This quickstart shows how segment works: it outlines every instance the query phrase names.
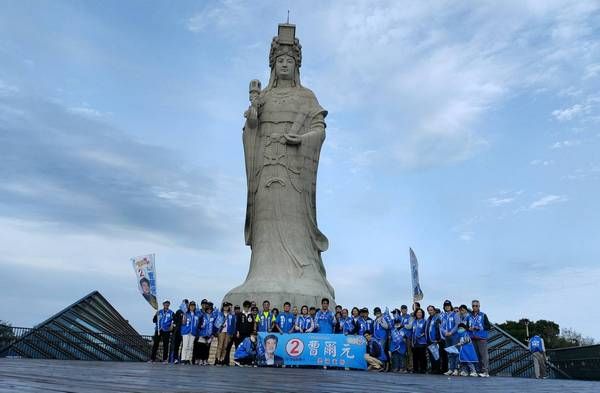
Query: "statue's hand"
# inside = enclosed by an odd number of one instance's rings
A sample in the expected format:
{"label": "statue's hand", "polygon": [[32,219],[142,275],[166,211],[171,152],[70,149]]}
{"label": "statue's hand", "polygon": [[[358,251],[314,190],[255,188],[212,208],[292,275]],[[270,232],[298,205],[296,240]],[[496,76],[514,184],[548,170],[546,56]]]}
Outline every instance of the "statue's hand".
{"label": "statue's hand", "polygon": [[256,106],[253,105],[252,104],[244,114],[244,116],[247,120],[248,125],[252,128],[256,128],[258,125],[258,112]]}
{"label": "statue's hand", "polygon": [[289,134],[284,134],[287,144],[293,145],[297,145],[301,143],[301,137],[297,135]]}

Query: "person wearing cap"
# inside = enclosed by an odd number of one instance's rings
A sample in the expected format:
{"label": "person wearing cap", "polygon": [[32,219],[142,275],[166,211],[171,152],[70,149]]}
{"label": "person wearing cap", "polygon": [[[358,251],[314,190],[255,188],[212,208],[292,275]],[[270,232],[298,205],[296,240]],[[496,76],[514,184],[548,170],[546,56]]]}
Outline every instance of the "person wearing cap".
{"label": "person wearing cap", "polygon": [[366,342],[366,352],[364,356],[366,363],[367,361],[368,366],[367,370],[372,371],[385,371],[385,365],[387,358],[385,354],[384,350],[378,340],[374,339],[371,332],[367,331],[364,335]]}
{"label": "person wearing cap", "polygon": [[461,322],[458,326],[457,332],[459,355],[458,354],[461,370],[459,376],[465,376],[478,377],[475,366],[478,362],[478,360],[475,349],[471,339],[470,333],[466,324]]}
{"label": "person wearing cap", "polygon": [[194,350],[194,345],[198,332],[200,321],[202,320],[200,311],[196,309],[196,305],[195,301],[191,301],[182,317],[182,322],[180,328],[180,333],[182,337],[182,347],[181,360],[182,364],[191,364]]}
{"label": "person wearing cap", "polygon": [[229,341],[226,349],[224,361],[224,365],[229,366],[231,362],[230,357],[232,347],[238,348],[235,342],[237,335],[238,320],[240,320],[243,316],[239,305],[235,305],[233,308],[233,314],[235,317],[235,324],[233,336],[231,337]]}
{"label": "person wearing cap", "polygon": [[176,364],[179,363],[180,355],[180,348],[182,343],[182,339],[181,328],[184,314],[188,311],[188,307],[189,303],[188,299],[183,299],[182,303],[180,304],[179,309],[175,312],[173,320],[173,331],[170,355],[170,361],[172,361]]}
{"label": "person wearing cap", "polygon": [[197,345],[195,346],[193,358],[199,365],[206,366],[208,365],[208,360],[210,349],[210,347],[214,337],[214,330],[216,315],[213,311],[213,303],[206,301],[204,304],[204,308],[201,314],[202,321],[200,323],[200,327],[196,341]]}
{"label": "person wearing cap", "polygon": [[314,331],[315,325],[314,319],[309,313],[309,309],[305,304],[301,308],[300,315],[296,318],[294,326],[294,331],[301,333],[310,333]]}
{"label": "person wearing cap", "polygon": [[373,320],[369,317],[369,313],[368,308],[365,307],[360,310],[360,316],[357,321],[358,333],[358,335],[363,335],[368,332],[372,335],[373,333]]}
{"label": "person wearing cap", "polygon": [[489,377],[489,361],[487,340],[489,331],[491,327],[491,325],[486,314],[482,312],[481,313],[479,300],[472,300],[472,312],[470,316],[468,326],[471,333],[471,336],[479,361],[478,365],[479,377]]}
{"label": "person wearing cap", "polygon": [[412,324],[414,319],[412,315],[408,313],[408,309],[407,305],[402,305],[400,309],[400,313],[396,317],[395,324],[399,325],[399,327],[404,335],[406,346],[405,361],[406,369],[401,371],[412,372],[413,370],[413,353],[412,349],[413,347],[412,338],[413,332],[413,328]]}
{"label": "person wearing cap", "polygon": [[244,338],[244,339],[236,349],[234,356],[234,364],[237,366],[250,366],[256,364],[257,346],[257,331],[252,331],[249,336]]}
{"label": "person wearing cap", "polygon": [[236,320],[236,334],[234,340],[235,345],[236,349],[252,332],[256,330],[255,321],[256,315],[253,316],[251,310],[251,301],[245,300],[242,304],[242,308],[241,312]]}
{"label": "person wearing cap", "polygon": [[[391,364],[391,371],[396,372],[405,372],[405,361],[407,348],[404,333],[399,322],[394,322],[394,324],[390,330],[390,342]],[[393,320],[396,321],[397,316],[401,314],[399,309],[392,310]]]}
{"label": "person wearing cap", "polygon": [[271,332],[275,321],[275,317],[270,309],[270,303],[267,299],[263,303],[263,311],[257,315],[256,321],[257,327],[257,332]]}
{"label": "person wearing cap", "polygon": [[217,329],[217,349],[215,359],[215,365],[225,365],[226,350],[227,350],[229,343],[235,333],[236,320],[235,316],[231,310],[231,303],[225,301],[222,305],[220,312],[219,319],[222,320],[222,324]]}
{"label": "person wearing cap", "polygon": [[336,319],[334,314],[329,308],[329,299],[324,297],[321,301],[322,308],[316,312],[315,319],[316,326],[319,333],[328,334],[334,334],[334,327],[336,323]]}
{"label": "person wearing cap", "polygon": [[378,340],[382,345],[385,349],[389,335],[390,325],[385,319],[380,307],[375,307],[374,310],[375,319],[373,323],[373,334],[374,338]]}
{"label": "person wearing cap", "polygon": [[151,356],[151,361],[155,361],[159,343],[159,340],[163,343],[163,351],[162,355],[163,359],[163,363],[166,363],[169,355],[169,344],[172,328],[173,330],[173,325],[174,312],[169,309],[170,305],[170,301],[166,299],[163,303],[163,309],[157,311],[153,320],[156,325],[157,338],[160,339],[154,341]]}
{"label": "person wearing cap", "polygon": [[294,329],[294,324],[295,320],[293,315],[290,311],[291,309],[291,305],[289,302],[285,302],[283,307],[284,311],[278,315],[277,314],[275,325],[275,329],[281,334],[288,333],[292,333]]}
{"label": "person wearing cap", "polygon": [[[440,332],[445,341],[445,347],[448,348],[457,344],[458,342],[458,337],[457,332],[459,323],[459,318],[450,300],[446,300],[443,304],[443,311],[441,315],[441,321]],[[456,376],[459,375],[458,355],[455,353],[448,352],[447,370],[443,375],[452,375]]]}

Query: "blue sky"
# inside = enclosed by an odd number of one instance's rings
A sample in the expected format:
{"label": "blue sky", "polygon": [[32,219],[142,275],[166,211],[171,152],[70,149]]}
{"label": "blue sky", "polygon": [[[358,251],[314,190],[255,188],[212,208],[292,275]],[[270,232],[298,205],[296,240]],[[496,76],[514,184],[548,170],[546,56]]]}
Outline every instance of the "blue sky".
{"label": "blue sky", "polygon": [[302,79],[328,111],[327,136],[321,158],[317,197],[319,225],[330,241],[330,248],[323,256],[338,302],[349,305],[396,307],[410,300],[408,248],[412,246],[420,260],[424,303],[440,305],[447,297],[460,305],[478,297],[493,322],[519,318],[548,319],[600,339],[600,314],[587,311],[599,297],[600,257],[600,3],[591,1],[421,2],[149,2],[22,1],[2,3],[0,17],[0,268],[2,301],[0,317],[20,326],[32,326],[92,290],[99,289],[140,332],[151,332],[151,310],[137,293],[129,257],[156,252],[159,296],[177,302],[183,297],[220,299],[226,291],[243,281],[250,257],[242,236],[246,197],[241,134],[249,79],[268,80],[268,45],[289,8],[303,47]]}

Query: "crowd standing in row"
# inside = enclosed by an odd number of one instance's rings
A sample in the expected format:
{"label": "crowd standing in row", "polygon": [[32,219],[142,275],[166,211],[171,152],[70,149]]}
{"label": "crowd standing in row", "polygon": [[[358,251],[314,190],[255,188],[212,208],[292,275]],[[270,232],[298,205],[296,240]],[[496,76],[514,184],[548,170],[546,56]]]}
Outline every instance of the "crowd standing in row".
{"label": "crowd standing in row", "polygon": [[276,361],[266,362],[257,358],[257,332],[284,333],[312,333],[359,335],[364,336],[367,344],[365,358],[369,370],[422,373],[428,372],[436,374],[489,377],[487,340],[490,324],[486,315],[480,311],[480,301],[473,300],[470,311],[465,304],[455,308],[448,299],[443,304],[443,311],[431,305],[424,311],[417,301],[413,304],[411,313],[405,304],[390,313],[374,307],[374,319],[370,317],[368,309],[355,307],[349,311],[338,304],[333,311],[329,309],[329,300],[324,298],[321,303],[321,308],[302,306],[299,310],[288,302],[284,303],[282,311],[272,309],[269,300],[264,301],[260,312],[254,301],[244,301],[241,308],[226,302],[216,311],[212,302],[202,299],[199,309],[194,301],[183,300],[178,310],[173,313],[168,300],[163,303],[163,308],[154,315],[155,333],[151,361],[155,361],[159,343],[163,343],[163,362],[171,361],[175,363],[207,365],[211,344],[216,341],[215,365],[230,365],[230,350],[235,346],[234,365],[279,365]]}

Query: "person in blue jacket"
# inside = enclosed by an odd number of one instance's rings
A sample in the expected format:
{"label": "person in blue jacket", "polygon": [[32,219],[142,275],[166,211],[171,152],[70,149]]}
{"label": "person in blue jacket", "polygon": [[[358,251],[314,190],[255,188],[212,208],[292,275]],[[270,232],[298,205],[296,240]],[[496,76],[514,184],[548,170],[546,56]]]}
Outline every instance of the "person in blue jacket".
{"label": "person in blue jacket", "polygon": [[464,323],[467,327],[468,332],[470,332],[468,328],[469,328],[470,313],[466,305],[464,304],[463,304],[459,306],[459,311],[458,315],[459,319],[459,323]]}
{"label": "person in blue jacket", "polygon": [[468,327],[471,334],[471,337],[479,360],[478,369],[480,377],[489,377],[489,361],[487,340],[489,331],[491,327],[491,325],[486,314],[482,312],[481,313],[479,300],[472,300],[472,313],[470,314]]}
{"label": "person in blue jacket", "polygon": [[224,302],[218,317],[220,326],[217,327],[217,351],[215,357],[215,365],[224,365],[228,366],[230,364],[225,364],[225,360],[229,343],[233,338],[236,331],[236,315],[231,311],[232,304],[228,302]]}
{"label": "person in blue jacket", "polygon": [[300,313],[296,319],[294,327],[295,332],[302,333],[312,333],[315,327],[315,323],[313,317],[309,313],[309,309],[307,305],[302,305]]}
{"label": "person in blue jacket", "polygon": [[275,322],[275,328],[278,332],[282,334],[287,333],[293,333],[295,320],[294,316],[291,312],[291,304],[288,302],[284,302],[283,312],[277,315]]}
{"label": "person in blue jacket", "polygon": [[237,366],[250,366],[256,364],[257,346],[257,331],[252,331],[250,336],[245,338],[237,348],[234,354],[234,364]]}
{"label": "person in blue jacket", "polygon": [[336,323],[336,319],[334,314],[329,308],[329,298],[323,298],[321,302],[321,309],[316,312],[315,319],[316,326],[319,333],[328,334],[334,334],[334,327]]}
{"label": "person in blue jacket", "polygon": [[459,353],[459,359],[462,369],[460,373],[461,376],[465,376],[478,377],[475,366],[478,362],[478,360],[474,346],[466,324],[460,323],[457,330]]}
{"label": "person in blue jacket", "polygon": [[[443,351],[443,341],[440,335],[440,327],[441,323],[440,316],[437,309],[432,305],[428,305],[427,310],[428,316],[426,326],[426,333],[428,348],[430,348],[430,354],[429,358],[432,374],[441,374],[440,361],[440,351]],[[437,359],[435,357],[431,349],[433,345]]]}
{"label": "person in blue jacket", "polygon": [[197,344],[195,348],[194,360],[198,361],[199,365],[207,366],[210,349],[211,344],[213,340],[215,332],[215,326],[216,314],[213,308],[213,303],[207,301],[201,314],[202,321],[201,322],[201,328],[199,329],[198,336],[196,340]]}
{"label": "person in blue jacket", "polygon": [[257,329],[258,332],[271,332],[275,321],[275,317],[270,309],[270,303],[267,299],[263,303],[263,311],[258,314],[256,319]]}
{"label": "person in blue jacket", "polygon": [[[458,342],[458,337],[457,333],[459,322],[458,316],[454,309],[450,300],[446,300],[443,305],[444,312],[441,315],[441,321],[440,332],[445,341],[445,347],[447,348],[456,345]],[[454,353],[448,352],[448,371],[443,374],[448,375],[452,375],[456,376],[459,375],[458,355]]]}
{"label": "person in blue jacket", "polygon": [[336,330],[339,334],[350,335],[354,334],[356,327],[355,321],[352,317],[348,315],[348,309],[344,308],[341,312],[341,316],[338,321],[338,327]]}
{"label": "person in blue jacket", "polygon": [[163,363],[166,363],[168,358],[170,338],[173,327],[174,312],[169,309],[170,305],[170,301],[166,299],[163,303],[163,309],[157,311],[153,319],[155,323],[155,336],[156,338],[153,345],[151,356],[151,361],[155,361],[156,355],[158,349],[159,339],[163,344]]}
{"label": "person in blue jacket", "polygon": [[358,336],[359,335],[365,336],[363,335],[368,332],[372,335],[373,333],[373,320],[369,317],[369,313],[368,308],[365,307],[360,310],[360,316],[357,321]]}
{"label": "person in blue jacket", "polygon": [[384,317],[379,307],[375,307],[374,310],[375,319],[373,323],[373,334],[374,338],[378,340],[383,346],[385,349],[389,334],[389,330],[391,327]]}
{"label": "person in blue jacket", "polygon": [[364,357],[368,365],[368,371],[385,371],[385,366],[387,358],[383,348],[379,342],[374,338],[371,332],[367,331],[364,335],[366,342],[367,347]]}
{"label": "person in blue jacket", "polygon": [[181,364],[191,364],[193,353],[195,340],[198,333],[199,326],[201,319],[201,315],[200,311],[196,310],[196,305],[195,301],[190,301],[187,307],[187,311],[183,314],[181,326],[180,330],[182,338],[182,344]]}
{"label": "person in blue jacket", "polygon": [[413,330],[412,335],[413,357],[413,369],[415,373],[425,373],[427,368],[426,352],[427,344],[427,330],[426,328],[427,322],[424,317],[424,312],[420,307],[414,311],[414,318],[412,326]]}
{"label": "person in blue jacket", "polygon": [[[404,334],[401,328],[394,326],[390,329],[390,341],[391,363],[391,371],[396,372],[401,372],[405,371],[405,366],[406,344],[404,337]],[[399,310],[395,309],[396,313],[399,313]]]}
{"label": "person in blue jacket", "polygon": [[395,325],[400,327],[404,335],[407,349],[405,357],[406,372],[413,372],[413,356],[412,349],[413,345],[412,340],[412,331],[413,333],[412,325],[414,318],[408,311],[407,305],[402,305],[400,309],[400,313],[396,314],[395,321]]}
{"label": "person in blue jacket", "polygon": [[534,373],[536,379],[543,379],[547,378],[546,369],[546,360],[545,347],[543,339],[538,335],[534,335],[529,341],[529,349],[533,356],[534,366]]}

